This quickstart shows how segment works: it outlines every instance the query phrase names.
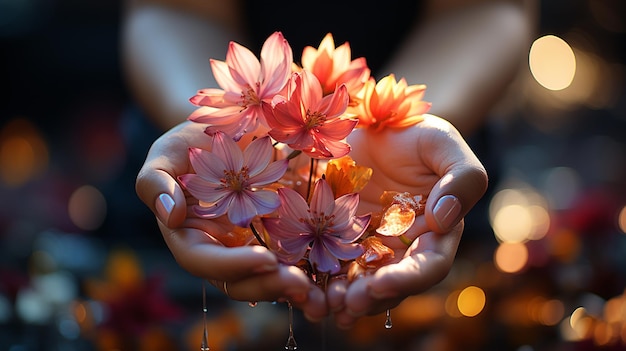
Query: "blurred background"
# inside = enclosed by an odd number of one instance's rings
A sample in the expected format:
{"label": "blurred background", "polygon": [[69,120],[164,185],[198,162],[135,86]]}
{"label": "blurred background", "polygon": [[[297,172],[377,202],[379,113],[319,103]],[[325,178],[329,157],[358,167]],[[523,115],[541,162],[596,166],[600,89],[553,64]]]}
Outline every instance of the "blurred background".
{"label": "blurred background", "polygon": [[[447,279],[423,294],[408,299],[390,312],[394,327],[385,329],[385,315],[366,318],[349,332],[338,332],[330,321],[308,324],[295,310],[294,331],[300,350],[626,350],[626,6],[618,0],[541,1],[539,31],[532,46],[528,48],[528,63],[482,134],[469,141],[491,172],[490,190],[472,213],[454,266]],[[119,61],[120,1],[0,0],[0,78],[4,89],[0,105],[0,351],[63,350],[199,350],[203,325],[201,282],[178,267],[160,237],[153,216],[134,194],[134,179],[152,141],[160,132],[140,118],[126,88]],[[213,288],[207,288],[207,320],[210,350],[281,350],[287,341],[288,316],[285,304],[231,302]]]}

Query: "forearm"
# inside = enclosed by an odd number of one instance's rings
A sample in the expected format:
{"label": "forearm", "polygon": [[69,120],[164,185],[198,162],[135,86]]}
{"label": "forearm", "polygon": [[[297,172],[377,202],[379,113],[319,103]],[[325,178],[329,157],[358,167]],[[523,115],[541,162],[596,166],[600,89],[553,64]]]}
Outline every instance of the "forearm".
{"label": "forearm", "polygon": [[430,112],[447,119],[466,136],[472,134],[483,122],[489,112],[525,61],[534,25],[530,10],[520,3],[491,1],[429,16],[427,21],[419,24],[409,36],[406,44],[390,62],[385,72],[394,73],[398,77],[405,77],[410,84],[426,84],[427,88],[424,100],[434,103]]}
{"label": "forearm", "polygon": [[199,89],[217,86],[212,74],[209,62],[210,57],[223,60],[230,40],[238,40],[241,36],[235,32],[235,27],[223,22],[211,21],[204,16],[159,5],[129,6],[125,16],[122,37],[123,52],[122,61],[128,86],[133,96],[156,125],[166,130],[182,121],[196,108],[188,101]]}

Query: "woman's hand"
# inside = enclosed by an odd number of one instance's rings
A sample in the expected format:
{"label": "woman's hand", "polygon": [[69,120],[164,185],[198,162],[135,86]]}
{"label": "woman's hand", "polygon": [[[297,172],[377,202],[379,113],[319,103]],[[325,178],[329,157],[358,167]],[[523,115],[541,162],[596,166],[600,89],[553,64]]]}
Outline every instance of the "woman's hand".
{"label": "woman's hand", "polygon": [[203,131],[206,126],[191,122],[184,122],[168,131],[154,142],[138,175],[136,183],[136,191],[142,201],[152,210],[156,217],[165,242],[180,266],[192,274],[209,281],[233,299],[243,301],[274,301],[289,300],[309,318],[315,320],[327,315],[327,306],[324,294],[303,272],[295,267],[280,265],[275,255],[265,248],[257,245],[233,247],[224,246],[218,238],[229,234],[235,227],[222,217],[214,220],[196,218],[189,206],[195,201],[187,195],[175,180],[178,176],[192,171],[189,163],[188,152],[190,147],[209,148],[210,140]]}
{"label": "woman's hand", "polygon": [[370,182],[361,192],[361,206],[363,211],[381,211],[379,198],[383,191],[388,190],[428,196],[424,215],[417,217],[414,224],[405,236],[415,241],[408,247],[396,237],[382,237],[386,245],[394,249],[396,261],[377,270],[375,274],[360,277],[349,284],[347,280],[334,280],[330,285],[327,292],[329,307],[334,314],[337,325],[343,328],[350,328],[361,316],[375,314],[396,306],[407,297],[425,291],[443,279],[451,268],[463,230],[463,218],[483,195],[487,187],[487,177],[485,169],[458,132],[449,122],[435,116],[426,115],[424,121],[410,128],[399,130],[388,129],[380,133],[373,133],[364,129],[358,129],[350,135],[348,140],[353,150],[350,155],[358,165],[370,167],[374,170]]}

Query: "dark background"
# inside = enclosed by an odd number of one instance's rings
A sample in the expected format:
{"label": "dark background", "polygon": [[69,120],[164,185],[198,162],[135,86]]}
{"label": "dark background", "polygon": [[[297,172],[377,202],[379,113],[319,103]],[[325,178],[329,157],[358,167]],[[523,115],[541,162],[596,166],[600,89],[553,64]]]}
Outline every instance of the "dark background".
{"label": "dark background", "polygon": [[[121,7],[120,1],[32,0],[0,0],[0,80],[4,88],[0,98],[0,340],[0,350],[198,350],[201,331],[201,281],[178,268],[163,243],[151,213],[135,196],[134,179],[152,140],[161,133],[145,120],[127,92],[120,64],[119,42]],[[626,209],[626,48],[626,9],[621,1],[542,1],[539,35],[557,34],[593,63],[591,79],[556,94],[540,87],[526,71],[483,131],[469,140],[491,173],[490,191],[468,218],[468,226],[455,267],[448,278],[438,286],[391,311],[395,327],[385,330],[383,316],[367,318],[350,332],[335,331],[330,321],[310,326],[296,311],[295,334],[301,350],[626,350],[626,224],[618,225],[620,211]],[[526,243],[531,256],[525,270],[508,275],[494,268],[493,256],[498,244],[489,223],[488,208],[499,189],[528,188],[547,200],[551,226],[544,238]],[[253,309],[245,303],[227,301],[220,293],[208,287],[209,305],[208,319],[211,350],[253,350],[282,348],[287,336],[287,307],[280,304],[261,303]],[[471,285],[479,286],[488,297],[484,309],[476,317],[463,317],[446,312],[443,306],[461,288]],[[543,313],[560,318],[558,323],[541,317]]]}

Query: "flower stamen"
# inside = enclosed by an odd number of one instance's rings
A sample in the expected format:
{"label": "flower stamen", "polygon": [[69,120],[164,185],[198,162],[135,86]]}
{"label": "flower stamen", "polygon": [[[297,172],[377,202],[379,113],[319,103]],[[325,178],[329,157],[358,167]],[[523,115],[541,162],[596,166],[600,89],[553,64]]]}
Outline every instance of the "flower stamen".
{"label": "flower stamen", "polygon": [[313,129],[322,125],[326,122],[327,116],[324,114],[320,112],[317,111],[311,112],[308,108],[306,114],[305,127],[308,131],[309,130]]}
{"label": "flower stamen", "polygon": [[240,192],[248,187],[249,174],[248,173],[248,167],[244,166],[239,172],[232,170],[224,170],[224,178],[220,179],[220,181],[224,186],[224,187],[236,192]]}
{"label": "flower stamen", "polygon": [[255,83],[257,90],[253,89],[250,85],[246,85],[245,89],[241,93],[241,102],[240,104],[242,108],[240,112],[244,110],[250,105],[258,105],[261,103],[261,99],[258,96],[256,92],[260,87],[260,82]]}

